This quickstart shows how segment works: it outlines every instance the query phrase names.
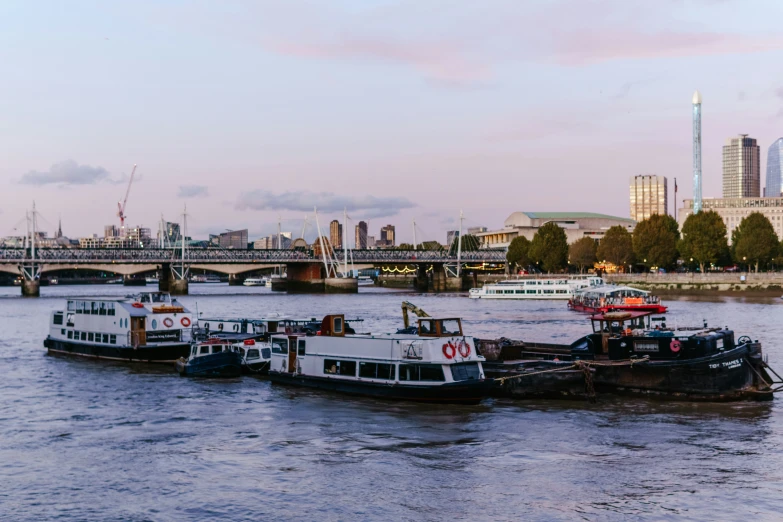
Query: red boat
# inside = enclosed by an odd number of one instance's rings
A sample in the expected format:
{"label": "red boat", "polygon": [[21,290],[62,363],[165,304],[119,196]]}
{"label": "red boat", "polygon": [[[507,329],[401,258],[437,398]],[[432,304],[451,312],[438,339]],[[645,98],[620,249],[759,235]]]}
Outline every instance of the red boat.
{"label": "red boat", "polygon": [[667,312],[667,307],[662,305],[659,297],[650,295],[649,292],[625,286],[606,285],[598,287],[589,288],[576,292],[568,302],[569,309],[576,311],[590,313],[604,313],[612,311],[641,311],[655,313],[663,313]]}

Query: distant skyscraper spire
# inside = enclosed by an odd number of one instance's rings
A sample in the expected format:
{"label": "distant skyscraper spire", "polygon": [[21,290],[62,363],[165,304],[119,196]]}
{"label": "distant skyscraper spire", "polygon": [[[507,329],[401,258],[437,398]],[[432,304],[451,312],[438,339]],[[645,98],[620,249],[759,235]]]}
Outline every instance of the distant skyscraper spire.
{"label": "distant skyscraper spire", "polygon": [[58,229],[56,234],[56,238],[62,238],[63,236],[61,224],[61,217],[58,217]]}
{"label": "distant skyscraper spire", "polygon": [[701,147],[701,109],[702,97],[698,90],[694,93],[692,101],[693,109],[693,208],[694,214],[700,212],[702,205],[702,170]]}

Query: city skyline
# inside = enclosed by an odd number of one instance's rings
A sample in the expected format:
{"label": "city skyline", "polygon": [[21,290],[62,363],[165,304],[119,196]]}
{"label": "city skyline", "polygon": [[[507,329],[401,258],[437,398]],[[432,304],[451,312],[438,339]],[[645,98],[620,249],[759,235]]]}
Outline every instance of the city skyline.
{"label": "city skyline", "polygon": [[[606,0],[597,8],[579,3],[530,4],[523,10],[514,2],[496,2],[491,10],[468,3],[446,3],[443,10],[430,10],[411,2],[337,2],[327,5],[233,3],[233,10],[207,5],[183,8],[142,1],[132,6],[74,4],[44,8],[20,2],[3,6],[0,37],[7,56],[0,64],[0,97],[7,124],[0,129],[4,158],[0,173],[9,188],[0,194],[0,235],[9,235],[33,200],[51,224],[61,215],[68,237],[88,236],[117,221],[115,214],[133,164],[139,165],[127,207],[128,223],[153,228],[161,216],[176,222],[186,201],[189,208],[189,235],[248,228],[252,238],[274,233],[279,213],[292,222],[318,206],[325,226],[346,207],[356,222],[369,219],[375,236],[381,223],[395,223],[399,242],[411,242],[413,218],[428,234],[418,240],[441,240],[456,224],[459,208],[465,209],[465,226],[497,226],[511,212],[525,208],[627,215],[627,174],[649,173],[686,180],[692,171],[691,126],[685,114],[687,100],[697,87],[708,100],[703,117],[703,196],[721,195],[721,148],[726,138],[747,131],[765,149],[783,134],[783,87],[768,65],[783,56],[783,41],[776,26],[783,7],[774,2],[749,2],[740,10],[729,2],[636,6]],[[558,18],[560,32],[543,31],[536,20]],[[680,182],[679,202],[691,196],[691,184]],[[449,198],[429,198],[447,184]],[[489,180],[477,198],[475,179]]]}

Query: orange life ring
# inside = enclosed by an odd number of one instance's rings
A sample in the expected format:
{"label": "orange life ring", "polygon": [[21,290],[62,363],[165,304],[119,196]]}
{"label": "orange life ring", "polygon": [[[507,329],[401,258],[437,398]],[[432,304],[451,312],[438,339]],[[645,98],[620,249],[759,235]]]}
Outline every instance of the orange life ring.
{"label": "orange life ring", "polygon": [[164,319],[163,320],[163,325],[169,328],[173,326],[173,321],[171,318],[167,317]]}
{"label": "orange life ring", "polygon": [[182,326],[187,327],[191,325],[191,320],[187,317],[183,317],[181,320],[181,322]]}
{"label": "orange life ring", "polygon": [[469,357],[471,352],[471,348],[469,344],[464,341],[460,341],[458,345],[458,350],[461,357],[465,358]]}
{"label": "orange life ring", "polygon": [[679,340],[675,339],[673,339],[670,344],[670,349],[672,353],[677,353],[679,352],[681,348],[681,344]]}
{"label": "orange life ring", "polygon": [[132,307],[137,308],[142,308],[145,306],[142,303],[138,302],[134,302],[132,305]]}
{"label": "orange life ring", "polygon": [[443,355],[448,359],[452,359],[455,357],[456,353],[456,349],[454,345],[450,342],[447,343],[442,346]]}

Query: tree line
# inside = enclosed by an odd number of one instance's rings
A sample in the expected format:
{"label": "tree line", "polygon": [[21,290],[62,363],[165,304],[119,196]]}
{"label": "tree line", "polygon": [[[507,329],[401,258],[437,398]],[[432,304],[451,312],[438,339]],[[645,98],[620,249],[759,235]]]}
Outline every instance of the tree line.
{"label": "tree line", "polygon": [[704,272],[707,267],[725,267],[733,264],[760,269],[783,264],[783,244],[779,241],[772,224],[762,213],[754,212],[744,218],[732,233],[732,244],[729,248],[726,227],[721,217],[713,210],[687,216],[681,231],[677,222],[669,215],[654,215],[638,223],[632,234],[623,226],[612,226],[599,241],[586,236],[568,246],[565,230],[552,221],[539,228],[532,240],[522,237],[514,238],[508,249],[507,260],[510,268],[515,270],[535,267],[547,273],[560,272],[572,267],[582,272],[597,262],[607,262],[631,271],[636,267],[646,270],[655,267],[671,270],[680,264]]}

